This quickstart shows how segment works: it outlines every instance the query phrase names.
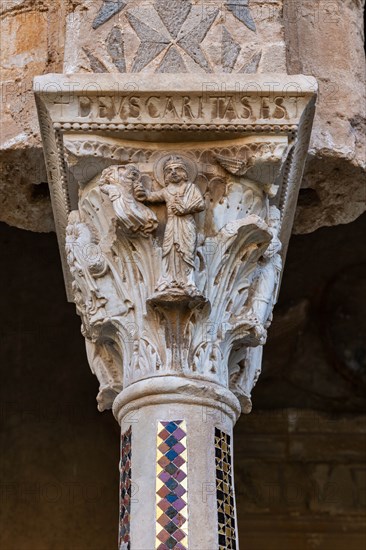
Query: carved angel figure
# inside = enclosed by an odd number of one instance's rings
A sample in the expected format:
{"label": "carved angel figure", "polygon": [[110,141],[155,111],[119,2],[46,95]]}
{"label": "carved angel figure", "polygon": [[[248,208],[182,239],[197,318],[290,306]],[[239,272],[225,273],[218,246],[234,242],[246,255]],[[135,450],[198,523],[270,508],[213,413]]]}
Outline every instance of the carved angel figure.
{"label": "carved angel figure", "polygon": [[140,179],[140,173],[137,167],[133,165],[114,165],[107,168],[102,172],[99,183],[102,192],[108,195],[113,204],[114,210],[119,221],[127,233],[134,234],[140,233],[146,237],[157,228],[158,221],[153,211],[140,202],[136,201],[134,194],[134,187]]}
{"label": "carved angel figure", "polygon": [[167,221],[165,229],[163,244],[163,274],[158,284],[157,291],[161,292],[167,289],[178,288],[192,294],[197,292],[193,278],[197,236],[196,226],[193,214],[203,211],[205,207],[204,199],[200,191],[189,177],[190,169],[184,157],[170,156],[163,165],[163,169],[165,188],[159,191],[151,192],[147,190],[141,185],[136,188],[135,195],[138,200],[150,203],[165,203],[167,208]]}

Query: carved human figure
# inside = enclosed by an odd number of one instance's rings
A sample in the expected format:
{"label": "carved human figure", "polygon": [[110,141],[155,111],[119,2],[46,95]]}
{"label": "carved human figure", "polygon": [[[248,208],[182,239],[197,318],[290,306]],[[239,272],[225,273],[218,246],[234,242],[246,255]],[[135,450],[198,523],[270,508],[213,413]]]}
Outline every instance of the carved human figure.
{"label": "carved human figure", "polygon": [[282,260],[279,253],[282,247],[278,234],[280,222],[280,212],[277,207],[271,206],[269,210],[269,216],[268,223],[269,229],[272,234],[272,240],[257,268],[257,276],[255,279],[253,288],[250,299],[250,309],[256,320],[266,328],[269,323],[271,316],[273,307],[277,299],[277,293],[282,267]]}
{"label": "carved human figure", "polygon": [[164,235],[162,251],[163,259],[163,271],[162,276],[158,283],[157,291],[161,292],[167,289],[177,288],[189,294],[197,293],[193,277],[197,238],[196,224],[193,215],[204,210],[205,206],[203,196],[195,184],[189,177],[189,167],[186,159],[174,155],[167,158],[163,166],[163,173],[165,186],[162,190],[151,192],[145,189],[141,184],[135,187],[135,195],[138,200],[149,203],[165,203],[167,210],[167,221]]}
{"label": "carved human figure", "polygon": [[266,185],[263,185],[253,180],[246,178],[240,178],[240,183],[243,188],[243,202],[249,215],[254,214],[264,219],[268,208],[269,198],[273,198],[277,192],[276,186],[270,184]]}
{"label": "carved human figure", "polygon": [[275,182],[276,176],[281,165],[280,161],[283,155],[284,144],[277,145],[265,142],[263,143],[258,143],[254,149],[244,146],[240,148],[240,155],[235,148],[231,152],[231,156],[218,154],[215,157],[220,166],[228,173],[227,184],[240,189],[239,194],[241,201],[245,205],[246,214],[254,214],[264,219],[269,207],[269,200],[275,197],[278,191],[278,186]]}
{"label": "carved human figure", "polygon": [[153,211],[140,202],[136,201],[134,194],[134,187],[140,179],[140,173],[137,167],[130,165],[123,166],[119,165],[113,165],[104,170],[99,181],[100,187],[102,192],[108,195],[113,204],[113,208],[120,223],[127,233],[134,235],[141,234],[146,237],[157,228],[158,221]]}

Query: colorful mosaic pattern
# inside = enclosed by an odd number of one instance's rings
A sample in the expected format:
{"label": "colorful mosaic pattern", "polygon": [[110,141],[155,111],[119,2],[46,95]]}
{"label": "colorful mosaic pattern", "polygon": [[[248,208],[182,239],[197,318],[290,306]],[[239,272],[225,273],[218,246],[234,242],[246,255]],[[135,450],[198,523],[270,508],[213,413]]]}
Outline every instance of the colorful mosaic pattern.
{"label": "colorful mosaic pattern", "polygon": [[235,508],[235,503],[233,490],[230,436],[219,429],[215,428],[215,451],[216,473],[216,485],[218,513],[218,536],[219,550],[236,550],[236,531]]}
{"label": "colorful mosaic pattern", "polygon": [[120,475],[120,514],[119,537],[119,550],[130,550],[130,518],[131,496],[131,438],[132,432],[131,427],[121,436],[121,452]]}
{"label": "colorful mosaic pattern", "polygon": [[187,461],[186,424],[184,420],[175,421],[159,422],[157,440],[157,477],[156,490],[157,496],[156,521],[156,550],[186,550],[188,546],[188,517],[187,494]]}

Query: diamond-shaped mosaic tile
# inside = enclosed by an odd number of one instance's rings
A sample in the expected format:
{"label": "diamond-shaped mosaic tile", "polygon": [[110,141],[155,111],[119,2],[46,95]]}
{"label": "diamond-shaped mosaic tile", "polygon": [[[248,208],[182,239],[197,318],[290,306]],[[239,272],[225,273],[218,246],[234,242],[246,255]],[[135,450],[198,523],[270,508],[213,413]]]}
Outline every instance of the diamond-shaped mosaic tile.
{"label": "diamond-shaped mosaic tile", "polygon": [[187,459],[186,436],[186,423],[182,420],[159,422],[157,440],[157,480],[156,484],[157,504],[156,545],[156,550],[186,550],[188,546],[188,518],[187,495]]}
{"label": "diamond-shaped mosaic tile", "polygon": [[130,550],[130,517],[131,495],[131,440],[132,432],[131,427],[121,436],[121,451],[120,474],[120,515],[119,538],[119,549]]}
{"label": "diamond-shaped mosaic tile", "polygon": [[216,488],[218,512],[218,536],[219,550],[236,550],[236,531],[235,508],[235,503],[233,490],[232,475],[231,449],[230,444],[230,436],[219,429],[215,428],[215,452],[216,474]]}

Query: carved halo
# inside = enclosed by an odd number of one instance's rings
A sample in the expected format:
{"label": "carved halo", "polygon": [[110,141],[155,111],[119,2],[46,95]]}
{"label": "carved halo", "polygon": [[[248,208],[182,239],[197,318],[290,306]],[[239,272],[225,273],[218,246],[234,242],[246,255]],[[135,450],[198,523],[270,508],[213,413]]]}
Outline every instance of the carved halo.
{"label": "carved halo", "polygon": [[194,182],[196,179],[198,174],[198,170],[196,162],[190,157],[188,155],[174,152],[172,152],[163,156],[155,163],[154,170],[154,174],[156,179],[159,184],[163,187],[165,186],[164,175],[164,166],[167,160],[172,157],[177,157],[181,158],[184,162],[186,167],[189,181]]}

